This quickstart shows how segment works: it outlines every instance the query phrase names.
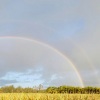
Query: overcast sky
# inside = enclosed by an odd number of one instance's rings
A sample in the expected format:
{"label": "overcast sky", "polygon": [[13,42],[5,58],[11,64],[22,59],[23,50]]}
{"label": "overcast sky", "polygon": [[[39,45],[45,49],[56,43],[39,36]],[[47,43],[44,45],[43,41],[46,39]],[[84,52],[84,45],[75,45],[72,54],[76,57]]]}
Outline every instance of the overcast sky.
{"label": "overcast sky", "polygon": [[[42,84],[46,86],[53,85],[75,85],[82,86],[82,80],[85,87],[86,86],[100,86],[100,57],[100,0],[44,0],[0,0],[0,86],[8,85],[23,86],[32,86]],[[30,39],[34,41],[30,41]]]}

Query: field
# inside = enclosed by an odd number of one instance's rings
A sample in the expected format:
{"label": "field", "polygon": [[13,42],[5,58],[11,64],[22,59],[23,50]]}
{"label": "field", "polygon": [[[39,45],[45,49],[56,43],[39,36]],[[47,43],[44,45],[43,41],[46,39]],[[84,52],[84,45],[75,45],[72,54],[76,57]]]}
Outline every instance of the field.
{"label": "field", "polygon": [[1,93],[0,96],[0,100],[100,100],[100,94],[49,94],[43,93],[45,94],[37,93]]}

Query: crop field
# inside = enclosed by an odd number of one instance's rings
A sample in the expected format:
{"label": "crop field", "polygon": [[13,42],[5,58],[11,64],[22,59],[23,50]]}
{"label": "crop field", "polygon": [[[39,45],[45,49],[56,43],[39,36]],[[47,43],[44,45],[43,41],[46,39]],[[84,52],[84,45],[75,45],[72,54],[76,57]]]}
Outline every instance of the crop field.
{"label": "crop field", "polygon": [[100,100],[100,94],[53,94],[39,93],[1,93],[0,96],[0,100]]}

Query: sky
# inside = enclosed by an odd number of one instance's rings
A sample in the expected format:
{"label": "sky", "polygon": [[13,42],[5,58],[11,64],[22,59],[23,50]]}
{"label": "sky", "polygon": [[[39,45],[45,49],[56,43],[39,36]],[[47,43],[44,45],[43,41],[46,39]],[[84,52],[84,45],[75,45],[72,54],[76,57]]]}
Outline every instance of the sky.
{"label": "sky", "polygon": [[17,86],[22,86],[26,87],[28,86],[32,87],[36,85],[42,84],[45,86],[57,86],[62,85],[83,86],[100,86],[100,78],[99,80],[100,72],[100,44],[99,46],[100,40],[100,12],[100,0],[43,0],[0,0],[0,86],[12,85]]}

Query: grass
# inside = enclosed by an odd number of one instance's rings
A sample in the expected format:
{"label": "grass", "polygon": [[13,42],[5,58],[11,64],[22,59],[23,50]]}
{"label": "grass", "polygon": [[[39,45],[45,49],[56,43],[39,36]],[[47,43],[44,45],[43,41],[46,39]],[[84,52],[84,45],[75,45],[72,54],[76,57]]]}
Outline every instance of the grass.
{"label": "grass", "polygon": [[38,93],[1,93],[0,96],[0,100],[100,100],[100,94],[50,94],[42,93],[44,94]]}

